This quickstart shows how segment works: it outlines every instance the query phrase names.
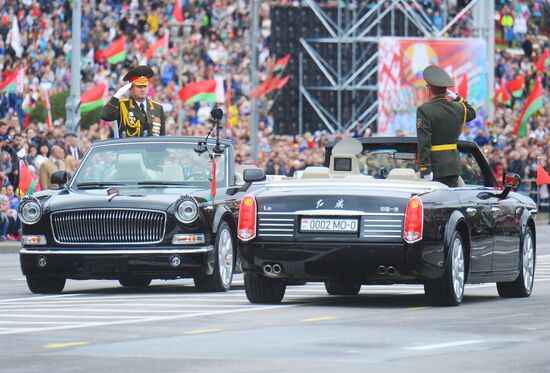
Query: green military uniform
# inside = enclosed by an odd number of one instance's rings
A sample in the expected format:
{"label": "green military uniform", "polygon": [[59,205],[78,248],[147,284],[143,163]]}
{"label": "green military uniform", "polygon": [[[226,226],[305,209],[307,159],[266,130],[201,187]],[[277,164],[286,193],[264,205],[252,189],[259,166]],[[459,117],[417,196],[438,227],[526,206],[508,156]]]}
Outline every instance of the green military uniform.
{"label": "green military uniform", "polygon": [[165,117],[162,105],[157,102],[150,99],[146,100],[147,109],[145,110],[146,114],[144,115],[140,108],[139,104],[134,98],[121,98],[120,100],[113,96],[104,108],[102,116],[102,119],[108,121],[118,120],[119,137],[136,137],[165,135]]}
{"label": "green military uniform", "polygon": [[[446,94],[434,96],[430,101],[423,104],[417,110],[416,120],[420,171],[420,177],[433,173],[434,180],[443,182],[450,186],[455,186],[461,173],[460,159],[457,144],[458,139],[464,128],[466,122],[473,120],[476,116],[476,111],[470,104],[459,96],[454,100],[450,100]],[[444,87],[455,86],[451,78],[442,70],[434,66],[430,66],[424,70],[424,78],[428,84],[438,87]]]}
{"label": "green military uniform", "polygon": [[[116,93],[105,106],[101,118],[106,121],[118,121],[118,131],[119,137],[133,137],[156,136],[165,135],[165,117],[162,105],[146,97],[146,89],[149,83],[149,79],[154,75],[153,71],[150,67],[142,65],[134,68],[129,71],[122,80],[130,82]],[[140,100],[145,99],[140,102],[133,97],[129,98],[117,98],[128,91],[130,86],[142,89],[141,93],[134,93]]]}

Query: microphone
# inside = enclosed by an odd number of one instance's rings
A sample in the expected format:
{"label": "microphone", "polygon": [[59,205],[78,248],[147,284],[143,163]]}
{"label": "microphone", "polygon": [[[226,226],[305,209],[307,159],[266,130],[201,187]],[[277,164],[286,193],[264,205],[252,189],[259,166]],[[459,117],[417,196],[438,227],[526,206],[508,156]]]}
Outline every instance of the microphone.
{"label": "microphone", "polygon": [[218,121],[222,119],[223,115],[223,111],[221,108],[217,107],[216,107],[211,110],[210,114],[213,120],[218,120]]}

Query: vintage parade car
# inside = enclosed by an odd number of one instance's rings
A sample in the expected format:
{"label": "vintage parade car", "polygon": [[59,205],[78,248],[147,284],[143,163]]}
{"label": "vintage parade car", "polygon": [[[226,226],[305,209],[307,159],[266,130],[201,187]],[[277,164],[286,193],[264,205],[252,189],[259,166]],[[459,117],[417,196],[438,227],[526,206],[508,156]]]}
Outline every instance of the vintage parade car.
{"label": "vintage parade car", "polygon": [[[59,189],[47,190],[24,198],[20,204],[19,215],[23,223],[23,236],[20,262],[30,290],[36,293],[55,293],[63,291],[66,279],[115,279],[123,286],[147,287],[153,279],[172,279],[192,277],[197,288],[207,291],[225,291],[230,288],[236,265],[236,222],[240,198],[234,161],[234,145],[231,141],[178,137],[151,137],[145,138],[110,140],[94,143],[69,181],[64,170],[52,174],[52,182],[63,186]],[[217,166],[211,168],[213,157]]]}
{"label": "vintage parade car", "polygon": [[520,185],[519,175],[508,173],[505,178],[505,188],[501,190],[482,153],[474,142],[458,142],[462,171],[458,187],[450,188],[438,182],[419,179],[417,171],[417,138],[380,138],[346,139],[326,149],[326,167],[308,167],[297,177],[288,177],[270,183],[246,195],[241,202],[238,227],[239,247],[247,297],[253,303],[278,303],[283,299],[287,283],[299,281],[323,281],[328,293],[334,295],[357,295],[362,284],[389,284],[402,283],[423,284],[429,305],[457,305],[462,302],[465,283],[496,282],[501,297],[526,297],[531,294],[534,280],[536,243],[534,216],[537,207],[532,199],[510,190]]}

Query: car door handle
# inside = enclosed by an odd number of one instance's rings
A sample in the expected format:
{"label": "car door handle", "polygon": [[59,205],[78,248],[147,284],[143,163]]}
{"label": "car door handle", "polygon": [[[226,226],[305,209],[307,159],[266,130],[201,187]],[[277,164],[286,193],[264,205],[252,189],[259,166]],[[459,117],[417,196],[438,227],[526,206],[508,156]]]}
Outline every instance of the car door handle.
{"label": "car door handle", "polygon": [[495,217],[499,215],[500,213],[500,208],[496,207],[491,207],[491,211],[493,216]]}
{"label": "car door handle", "polygon": [[477,212],[477,209],[472,207],[469,207],[466,209],[466,213],[470,216],[475,216]]}

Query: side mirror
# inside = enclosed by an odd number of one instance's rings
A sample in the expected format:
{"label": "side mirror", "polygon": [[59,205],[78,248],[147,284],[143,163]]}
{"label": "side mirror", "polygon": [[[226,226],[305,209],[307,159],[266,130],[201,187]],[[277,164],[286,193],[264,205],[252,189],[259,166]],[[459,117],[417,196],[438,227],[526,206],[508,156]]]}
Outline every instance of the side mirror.
{"label": "side mirror", "polygon": [[57,184],[61,186],[62,186],[67,183],[68,179],[68,173],[64,170],[58,170],[60,171],[56,171],[51,175],[50,182],[53,184]]}
{"label": "side mirror", "polygon": [[259,168],[252,168],[250,169],[245,169],[243,173],[243,180],[247,183],[257,182],[260,181],[264,181],[266,178],[264,170]]}
{"label": "side mirror", "polygon": [[503,181],[504,189],[497,197],[502,199],[506,198],[512,189],[518,189],[521,183],[521,179],[519,175],[515,173],[509,172],[507,172],[503,177]]}
{"label": "side mirror", "polygon": [[259,168],[254,168],[250,169],[245,169],[243,173],[243,178],[245,182],[239,190],[239,192],[243,192],[247,191],[252,183],[266,180],[266,176],[264,170]]}

